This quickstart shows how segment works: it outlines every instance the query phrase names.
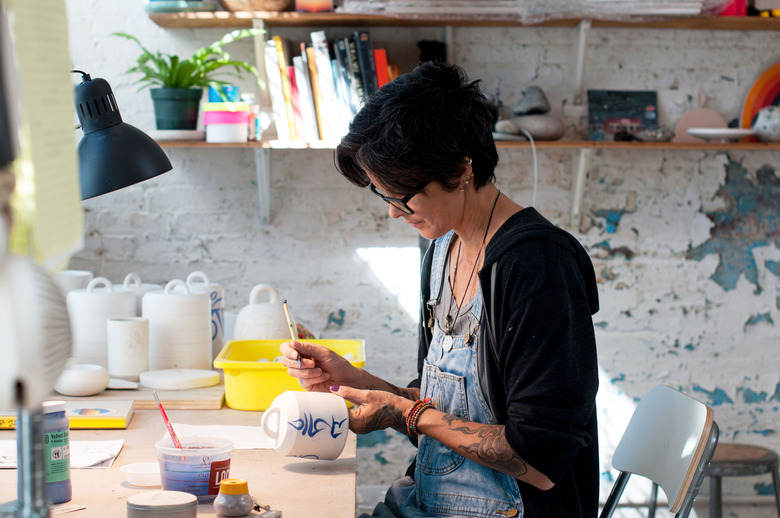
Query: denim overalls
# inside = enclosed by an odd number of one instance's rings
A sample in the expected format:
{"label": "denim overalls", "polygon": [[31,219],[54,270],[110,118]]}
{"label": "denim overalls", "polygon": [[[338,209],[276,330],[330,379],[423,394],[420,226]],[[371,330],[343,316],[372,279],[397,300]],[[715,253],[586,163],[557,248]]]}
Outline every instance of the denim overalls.
{"label": "denim overalls", "polygon": [[[433,516],[464,517],[522,517],[524,508],[517,484],[513,477],[466,459],[434,439],[420,435],[413,490],[401,507],[402,517],[413,518]],[[464,336],[445,336],[437,319],[433,327],[433,336],[422,373],[421,398],[429,397],[435,400],[437,409],[468,421],[495,424],[495,419],[483,396],[477,376],[476,343],[479,334],[470,345],[465,343]],[[435,242],[431,280],[431,299],[439,299],[449,247],[454,232],[450,232]],[[475,297],[472,313],[481,316],[483,302],[481,288]],[[474,442],[480,441],[477,436],[473,436]]]}

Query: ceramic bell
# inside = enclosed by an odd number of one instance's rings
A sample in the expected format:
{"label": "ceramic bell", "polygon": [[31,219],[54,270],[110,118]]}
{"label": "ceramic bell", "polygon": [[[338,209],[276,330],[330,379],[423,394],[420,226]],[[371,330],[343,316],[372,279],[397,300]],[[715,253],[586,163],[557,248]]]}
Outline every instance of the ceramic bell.
{"label": "ceramic bell", "polygon": [[[275,289],[271,285],[262,284],[254,287],[249,295],[249,304],[241,309],[236,319],[233,335],[233,340],[290,339],[290,334],[282,304]],[[268,302],[260,302],[262,294],[267,294]]]}

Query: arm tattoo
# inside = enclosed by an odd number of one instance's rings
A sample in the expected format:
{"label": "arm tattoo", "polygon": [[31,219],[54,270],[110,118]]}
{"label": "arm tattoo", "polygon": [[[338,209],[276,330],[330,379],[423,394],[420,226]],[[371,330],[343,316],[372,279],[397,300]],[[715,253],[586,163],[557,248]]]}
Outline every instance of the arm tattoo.
{"label": "arm tattoo", "polygon": [[380,430],[388,428],[391,428],[402,433],[406,433],[406,423],[402,412],[399,411],[390,405],[384,405],[380,410],[373,415],[371,419],[366,425],[367,430]]}
{"label": "arm tattoo", "polygon": [[[505,435],[505,427],[501,425],[488,425],[473,423],[471,427],[467,426],[465,421],[451,415],[445,414],[442,419],[449,425],[451,430],[461,433],[466,436],[473,436],[474,442],[457,447],[464,455],[482,464],[499,470],[516,478],[520,477],[528,473],[527,462],[518,456],[508,444]],[[452,426],[457,421],[464,424],[461,426]]]}

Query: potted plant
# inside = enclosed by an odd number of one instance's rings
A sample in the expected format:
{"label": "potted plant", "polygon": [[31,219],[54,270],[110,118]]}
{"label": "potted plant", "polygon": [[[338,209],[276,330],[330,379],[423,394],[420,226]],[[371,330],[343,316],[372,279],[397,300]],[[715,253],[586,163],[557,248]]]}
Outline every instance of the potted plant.
{"label": "potted plant", "polygon": [[216,77],[222,73],[240,78],[245,71],[259,78],[257,69],[249,63],[231,59],[229,53],[222,48],[227,44],[242,38],[262,34],[262,29],[243,29],[230,32],[217,41],[195,51],[190,57],[183,59],[176,55],[150,51],[142,45],[138,38],[126,33],[118,32],[113,34],[134,41],[142,51],[135,65],[124,73],[143,75],[134,84],[141,84],[139,91],[149,87],[153,102],[157,129],[197,129],[199,105],[204,87],[213,86],[222,96],[223,87],[232,83]]}

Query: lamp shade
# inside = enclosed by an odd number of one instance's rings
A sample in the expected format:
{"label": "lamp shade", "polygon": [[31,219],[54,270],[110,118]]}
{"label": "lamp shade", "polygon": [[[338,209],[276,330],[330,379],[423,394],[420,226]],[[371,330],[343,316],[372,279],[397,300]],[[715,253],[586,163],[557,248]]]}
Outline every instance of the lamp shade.
{"label": "lamp shade", "polygon": [[82,73],[82,83],[75,86],[75,102],[77,114],[83,130],[84,135],[78,145],[81,194],[83,200],[117,190],[157,176],[172,169],[172,164],[164,152],[157,143],[142,131],[122,121],[112,90],[107,81],[99,78],[91,79],[88,74]]}

